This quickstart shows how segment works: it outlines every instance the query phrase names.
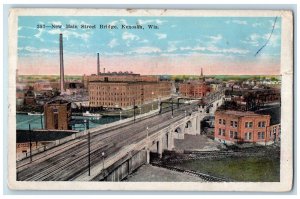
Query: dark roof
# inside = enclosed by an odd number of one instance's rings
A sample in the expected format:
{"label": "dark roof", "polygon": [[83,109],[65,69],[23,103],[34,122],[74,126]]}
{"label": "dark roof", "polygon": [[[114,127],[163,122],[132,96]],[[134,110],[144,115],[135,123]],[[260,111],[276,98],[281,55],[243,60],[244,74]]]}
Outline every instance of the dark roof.
{"label": "dark roof", "polygon": [[49,104],[66,104],[70,103],[70,102],[64,99],[53,99],[50,101],[46,103]]}
{"label": "dark roof", "polygon": [[[46,130],[42,131],[35,130],[31,132],[31,138],[32,142],[37,141],[54,141],[60,139],[61,139],[74,133],[78,131],[50,131],[52,130],[44,131]],[[30,134],[28,130],[17,130],[16,135],[16,139],[17,143],[29,142],[30,140]]]}
{"label": "dark roof", "polygon": [[265,114],[263,115],[267,114],[271,116],[270,125],[280,124],[281,122],[281,108],[278,104],[277,106],[273,106],[267,107],[261,110],[256,111],[256,113],[261,114]]}
{"label": "dark roof", "polygon": [[156,84],[160,82],[163,82],[161,81],[157,82],[159,81],[107,81],[97,80],[95,81],[91,81],[88,83],[103,83],[107,84],[112,83],[116,83],[131,84]]}

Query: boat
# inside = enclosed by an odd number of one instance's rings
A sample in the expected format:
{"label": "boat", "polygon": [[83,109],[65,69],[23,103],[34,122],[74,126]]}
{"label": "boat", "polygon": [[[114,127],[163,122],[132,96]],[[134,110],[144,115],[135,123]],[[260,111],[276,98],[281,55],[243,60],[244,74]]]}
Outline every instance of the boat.
{"label": "boat", "polygon": [[101,116],[101,114],[95,113],[91,113],[88,111],[86,111],[86,112],[82,114],[82,116],[89,117],[93,117],[100,118]]}
{"label": "boat", "polygon": [[45,114],[43,113],[33,112],[29,112],[28,115],[39,115],[40,116]]}

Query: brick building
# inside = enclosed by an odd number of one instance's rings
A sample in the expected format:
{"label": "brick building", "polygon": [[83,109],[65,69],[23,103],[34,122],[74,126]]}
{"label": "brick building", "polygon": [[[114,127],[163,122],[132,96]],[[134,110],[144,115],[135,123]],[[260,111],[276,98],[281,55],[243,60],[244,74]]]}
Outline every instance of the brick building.
{"label": "brick building", "polygon": [[38,81],[36,82],[35,82],[33,86],[35,92],[36,91],[52,91],[52,88],[50,82],[44,81]]}
{"label": "brick building", "polygon": [[70,124],[71,116],[71,103],[68,102],[64,100],[56,100],[46,103],[44,106],[45,125],[45,129],[51,129],[66,130],[70,130],[72,129]]}
{"label": "brick building", "polygon": [[201,98],[205,96],[210,92],[210,88],[205,82],[199,81],[191,81],[187,82],[181,83],[179,85],[179,92],[182,97],[199,98]]}
{"label": "brick building", "polygon": [[127,82],[132,82],[136,81],[147,82],[156,82],[158,81],[157,77],[153,76],[144,76],[130,72],[110,72],[108,73],[101,73],[98,75],[84,75],[82,80],[83,82],[84,88],[88,88],[89,82],[100,81],[108,81]]}
{"label": "brick building", "polygon": [[249,111],[245,112],[229,110],[218,110],[215,114],[215,129],[214,134],[215,140],[220,142],[230,144],[243,143],[247,143],[270,144],[276,142],[274,141],[279,141],[280,133],[280,124],[270,125],[271,116],[264,114],[258,114],[254,112]]}
{"label": "brick building", "polygon": [[157,99],[161,99],[170,97],[171,93],[171,82],[163,81],[110,81],[107,80],[103,81],[97,81],[89,82],[88,90],[89,94],[90,107],[120,108],[126,108],[134,105],[134,100],[136,105],[140,105],[151,102]]}

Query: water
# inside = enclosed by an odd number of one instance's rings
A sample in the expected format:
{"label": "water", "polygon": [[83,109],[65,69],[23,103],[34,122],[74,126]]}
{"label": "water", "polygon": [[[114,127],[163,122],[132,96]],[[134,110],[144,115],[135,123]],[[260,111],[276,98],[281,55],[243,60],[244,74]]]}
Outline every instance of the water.
{"label": "water", "polygon": [[[117,121],[121,118],[118,116],[104,116],[100,118],[87,117],[79,116],[72,116],[73,124],[71,129],[81,131],[85,129],[85,126],[84,121],[88,121],[89,128],[93,128],[101,125],[106,124]],[[16,121],[17,125],[16,126],[17,130],[28,130],[29,128],[29,124],[31,125],[31,129],[42,129],[44,126],[44,116],[42,115],[35,115],[17,114],[16,117]]]}

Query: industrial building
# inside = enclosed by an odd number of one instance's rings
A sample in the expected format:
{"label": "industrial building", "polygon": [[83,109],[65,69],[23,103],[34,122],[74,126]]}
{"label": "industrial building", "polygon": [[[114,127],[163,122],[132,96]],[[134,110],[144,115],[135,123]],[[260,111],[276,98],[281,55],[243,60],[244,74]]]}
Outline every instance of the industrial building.
{"label": "industrial building", "polygon": [[119,81],[95,81],[89,83],[88,92],[89,90],[89,95],[90,107],[120,108],[126,108],[134,105],[140,105],[164,98],[169,98],[171,94],[171,83],[162,81],[156,82],[149,82],[133,81],[129,82]]}
{"label": "industrial building", "polygon": [[110,108],[117,109],[125,109],[137,104],[137,106],[152,102],[155,100],[159,100],[171,97],[171,90],[172,86],[171,82],[167,81],[160,81],[157,77],[153,76],[144,76],[136,73],[125,71],[127,72],[105,72],[105,69],[103,69],[103,73],[100,72],[100,62],[99,53],[97,53],[97,74],[92,75],[88,76],[84,75],[83,78],[83,83],[84,87],[88,89],[89,99],[89,106],[92,107]]}

